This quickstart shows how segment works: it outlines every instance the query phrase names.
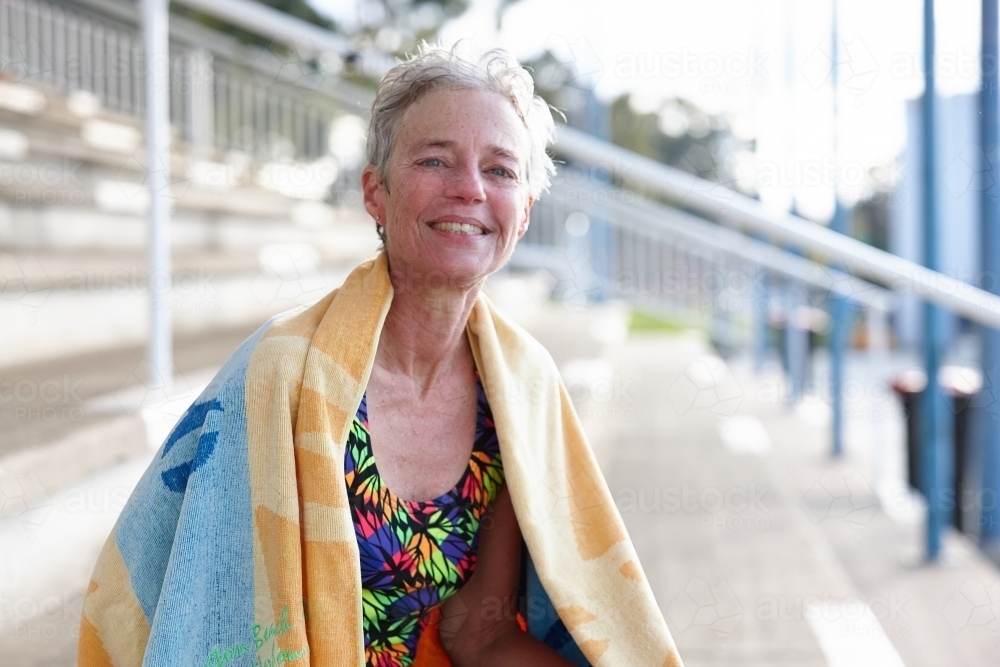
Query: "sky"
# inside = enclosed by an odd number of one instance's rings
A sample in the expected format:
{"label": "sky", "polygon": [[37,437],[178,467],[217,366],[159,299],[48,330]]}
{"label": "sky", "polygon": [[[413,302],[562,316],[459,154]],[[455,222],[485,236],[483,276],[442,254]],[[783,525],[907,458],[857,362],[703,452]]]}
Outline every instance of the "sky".
{"label": "sky", "polygon": [[[839,40],[838,119],[834,124],[831,78],[832,0],[522,0],[508,9],[498,30],[495,17],[498,0],[473,0],[471,10],[443,26],[442,41],[448,45],[460,38],[484,47],[501,45],[525,61],[548,49],[564,61],[571,62],[604,100],[629,92],[638,111],[656,111],[664,100],[681,96],[711,113],[724,115],[737,135],[757,140],[754,154],[736,156],[740,179],[753,185],[769,208],[786,211],[794,202],[802,214],[822,221],[832,214],[835,181],[848,204],[899,175],[898,158],[906,142],[905,103],[922,95],[922,0],[837,0]],[[938,90],[944,96],[968,94],[978,89],[979,0],[951,0],[937,3]],[[311,0],[316,7],[344,20],[355,20],[363,6],[359,0]]]}

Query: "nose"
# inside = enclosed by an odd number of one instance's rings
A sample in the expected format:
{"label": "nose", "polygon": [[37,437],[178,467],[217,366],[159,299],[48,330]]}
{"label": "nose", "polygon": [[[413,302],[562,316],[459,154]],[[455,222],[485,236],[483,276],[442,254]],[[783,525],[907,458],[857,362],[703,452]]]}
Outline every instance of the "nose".
{"label": "nose", "polygon": [[482,175],[477,165],[469,162],[463,162],[461,167],[453,170],[452,175],[447,187],[447,196],[467,202],[480,202],[486,200]]}

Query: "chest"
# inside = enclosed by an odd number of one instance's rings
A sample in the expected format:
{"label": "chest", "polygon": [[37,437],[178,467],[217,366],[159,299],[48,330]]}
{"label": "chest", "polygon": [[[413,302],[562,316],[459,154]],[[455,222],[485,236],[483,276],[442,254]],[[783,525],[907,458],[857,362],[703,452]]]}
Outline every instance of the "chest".
{"label": "chest", "polygon": [[455,485],[467,467],[475,439],[477,415],[477,387],[474,375],[451,379],[424,396],[373,377],[367,392],[368,428],[371,438],[371,447],[384,483],[397,497],[408,500],[425,500],[437,497]]}
{"label": "chest", "polygon": [[359,550],[364,617],[366,664],[402,667],[411,664],[424,622],[427,609],[453,595],[473,573],[477,559],[480,522],[488,506],[496,497],[504,478],[498,440],[485,394],[477,386],[474,444],[458,483],[429,500],[404,500],[395,495],[383,479],[372,451],[373,437],[369,430],[367,401],[363,397],[346,444],[344,468],[350,508]]}

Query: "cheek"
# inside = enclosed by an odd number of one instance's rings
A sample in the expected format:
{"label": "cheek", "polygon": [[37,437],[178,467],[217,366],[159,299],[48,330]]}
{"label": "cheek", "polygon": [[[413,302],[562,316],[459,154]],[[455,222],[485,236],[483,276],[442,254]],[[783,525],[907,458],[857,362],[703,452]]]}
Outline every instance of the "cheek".
{"label": "cheek", "polygon": [[431,174],[407,179],[394,192],[395,207],[400,210],[421,209],[439,196],[442,190],[441,178]]}
{"label": "cheek", "polygon": [[526,196],[522,196],[520,189],[512,188],[497,189],[490,198],[492,205],[492,209],[499,219],[508,220],[513,220],[515,225],[519,223],[527,200]]}
{"label": "cheek", "polygon": [[405,180],[404,189],[412,192],[417,191],[426,190],[434,187],[438,187],[441,179],[433,172],[414,172]]}
{"label": "cheek", "polygon": [[504,205],[504,210],[505,218],[509,220],[510,232],[512,236],[517,236],[526,218],[527,197],[516,194],[508,198]]}

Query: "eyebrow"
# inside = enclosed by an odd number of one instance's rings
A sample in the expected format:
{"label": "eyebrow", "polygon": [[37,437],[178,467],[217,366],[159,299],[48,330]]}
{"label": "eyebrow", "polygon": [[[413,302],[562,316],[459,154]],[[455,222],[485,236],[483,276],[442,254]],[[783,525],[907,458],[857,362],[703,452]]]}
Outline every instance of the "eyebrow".
{"label": "eyebrow", "polygon": [[[453,148],[457,142],[450,140],[426,140],[417,145],[417,149],[432,147],[449,148]],[[519,160],[518,156],[509,150],[503,147],[495,145],[488,146],[491,153],[500,157],[512,160],[516,162]]]}

